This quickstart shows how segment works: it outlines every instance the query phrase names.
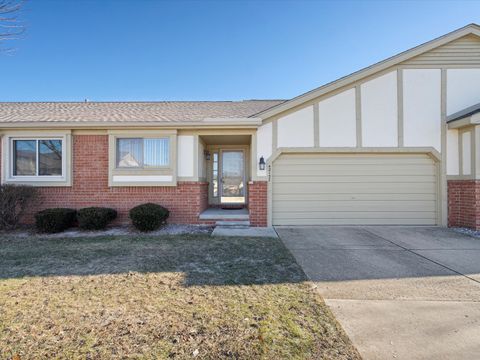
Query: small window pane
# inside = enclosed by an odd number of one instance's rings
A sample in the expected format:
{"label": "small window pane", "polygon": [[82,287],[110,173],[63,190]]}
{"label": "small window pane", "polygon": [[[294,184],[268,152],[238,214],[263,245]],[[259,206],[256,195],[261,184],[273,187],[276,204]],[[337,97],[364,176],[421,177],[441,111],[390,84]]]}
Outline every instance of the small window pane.
{"label": "small window pane", "polygon": [[144,167],[156,167],[167,166],[169,163],[169,138],[152,139],[148,139],[144,139]]}
{"label": "small window pane", "polygon": [[138,167],[142,166],[142,151],[143,143],[142,139],[128,138],[123,139],[117,139],[117,167]]}
{"label": "small window pane", "polygon": [[36,176],[36,140],[13,140],[14,163],[14,167],[13,172],[14,176]]}
{"label": "small window pane", "polygon": [[48,176],[62,176],[62,140],[39,140],[39,175]]}
{"label": "small window pane", "polygon": [[213,172],[212,176],[213,188],[213,197],[218,197],[218,153],[216,152],[214,153],[213,154]]}

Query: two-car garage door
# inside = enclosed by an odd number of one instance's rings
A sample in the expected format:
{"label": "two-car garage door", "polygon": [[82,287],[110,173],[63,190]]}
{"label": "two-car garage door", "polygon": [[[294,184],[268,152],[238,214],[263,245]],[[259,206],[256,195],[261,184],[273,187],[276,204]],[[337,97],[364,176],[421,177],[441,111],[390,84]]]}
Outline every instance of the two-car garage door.
{"label": "two-car garage door", "polygon": [[438,189],[437,168],[435,162],[426,154],[283,154],[274,161],[272,175],[272,225],[374,224],[433,225],[437,224],[437,197]]}

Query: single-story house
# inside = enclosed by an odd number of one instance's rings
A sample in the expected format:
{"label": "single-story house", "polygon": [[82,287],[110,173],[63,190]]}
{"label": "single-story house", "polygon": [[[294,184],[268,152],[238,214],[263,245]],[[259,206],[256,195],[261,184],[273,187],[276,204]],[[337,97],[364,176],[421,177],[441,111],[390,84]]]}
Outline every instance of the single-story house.
{"label": "single-story house", "polygon": [[[465,226],[480,230],[480,26],[472,24],[289,100],[208,101],[170,102],[78,102],[0,103],[1,159],[1,182],[39,186],[41,201],[30,209],[31,214],[43,208],[64,207],[108,206],[119,210],[119,221],[127,221],[128,210],[139,203],[150,202],[160,203],[171,210],[170,221],[176,223],[211,223],[219,219],[249,219],[251,226],[342,224],[381,224]],[[232,208],[244,208],[243,212],[228,210]]]}

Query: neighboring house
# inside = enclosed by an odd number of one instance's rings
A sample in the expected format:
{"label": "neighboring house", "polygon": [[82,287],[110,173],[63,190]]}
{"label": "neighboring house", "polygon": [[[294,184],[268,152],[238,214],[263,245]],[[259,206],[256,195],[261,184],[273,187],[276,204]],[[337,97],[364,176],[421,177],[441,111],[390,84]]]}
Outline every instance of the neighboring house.
{"label": "neighboring house", "polygon": [[[260,100],[233,102],[32,103],[0,103],[0,127],[2,134],[2,182],[31,184],[40,187],[42,200],[31,212],[47,207],[109,206],[119,210],[120,221],[126,221],[128,209],[140,203],[151,202],[162,204],[171,210],[170,221],[180,223],[208,223],[213,219],[202,215],[208,207],[247,207],[252,226],[281,225],[353,224],[402,224],[480,227],[480,26],[472,24],[288,101]],[[221,217],[230,218],[227,209]]]}

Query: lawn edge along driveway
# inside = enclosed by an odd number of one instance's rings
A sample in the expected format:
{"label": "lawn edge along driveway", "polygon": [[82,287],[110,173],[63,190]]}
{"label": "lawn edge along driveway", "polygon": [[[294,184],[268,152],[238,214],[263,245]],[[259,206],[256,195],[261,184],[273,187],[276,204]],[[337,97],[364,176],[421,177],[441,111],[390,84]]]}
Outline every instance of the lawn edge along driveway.
{"label": "lawn edge along driveway", "polygon": [[18,354],[23,359],[50,358],[122,358],[129,357],[152,358],[249,358],[280,359],[299,358],[360,359],[358,353],[293,257],[278,238],[224,238],[205,235],[157,236],[121,236],[47,239],[40,237],[18,238],[2,236],[0,242],[0,358],[8,358]]}

